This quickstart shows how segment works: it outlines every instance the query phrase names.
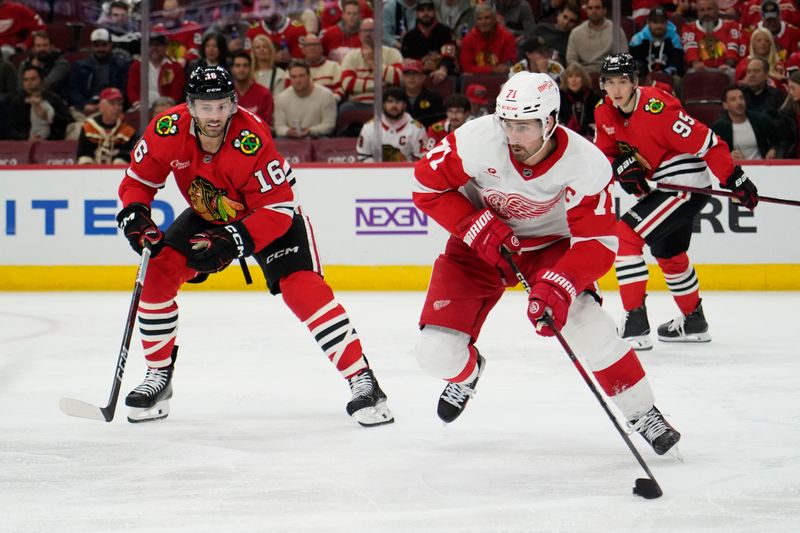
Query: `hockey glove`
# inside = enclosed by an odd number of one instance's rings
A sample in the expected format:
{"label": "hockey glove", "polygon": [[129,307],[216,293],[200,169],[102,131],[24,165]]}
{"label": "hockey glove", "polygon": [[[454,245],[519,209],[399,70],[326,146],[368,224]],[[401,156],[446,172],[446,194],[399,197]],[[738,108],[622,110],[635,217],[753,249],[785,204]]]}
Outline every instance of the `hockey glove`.
{"label": "hockey glove", "polygon": [[199,272],[206,273],[219,272],[228,266],[234,259],[250,255],[254,250],[253,241],[244,225],[240,223],[235,223],[224,226],[211,228],[204,232],[197,234],[188,241],[192,244],[192,250],[187,257],[187,266]]}
{"label": "hockey glove", "polygon": [[507,281],[516,279],[502,254],[501,247],[512,253],[520,252],[520,241],[513,233],[512,229],[502,221],[489,209],[485,208],[464,219],[459,225],[459,237],[487,263],[499,269]]}
{"label": "hockey glove", "polygon": [[151,218],[151,212],[148,206],[141,203],[131,203],[117,214],[116,219],[119,228],[123,231],[131,246],[138,254],[142,253],[143,248],[145,241],[151,242],[151,256],[155,256],[160,250],[161,246],[156,246],[163,240],[163,234]]}
{"label": "hockey glove", "polygon": [[539,274],[531,289],[529,296],[528,317],[533,324],[538,334],[544,336],[554,336],[554,330],[543,321],[545,313],[549,315],[555,328],[560,332],[566,323],[570,305],[577,295],[573,280],[568,274],[543,269]]}
{"label": "hockey glove", "polygon": [[740,166],[737,165],[734,171],[723,186],[734,192],[736,201],[748,209],[753,211],[758,203],[758,191],[756,187],[748,177],[744,173]]}
{"label": "hockey glove", "polygon": [[626,193],[636,195],[643,195],[649,193],[651,189],[646,180],[646,172],[644,168],[636,157],[634,153],[624,153],[617,156],[612,165],[615,178]]}

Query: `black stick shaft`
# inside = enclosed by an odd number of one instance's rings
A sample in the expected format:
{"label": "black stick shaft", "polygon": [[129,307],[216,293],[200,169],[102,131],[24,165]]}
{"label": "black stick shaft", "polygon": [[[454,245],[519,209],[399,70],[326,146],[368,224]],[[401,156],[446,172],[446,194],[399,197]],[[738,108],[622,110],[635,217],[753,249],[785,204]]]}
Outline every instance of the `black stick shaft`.
{"label": "black stick shaft", "polygon": [[[662,190],[668,190],[704,194],[712,196],[717,196],[735,198],[736,196],[732,191],[728,191],[695,187],[689,186],[661,183],[657,183],[655,188]],[[800,200],[785,199],[767,196],[757,195],[759,202],[765,202],[772,203],[795,206],[800,206]]]}
{"label": "black stick shaft", "polygon": [[[555,336],[570,359],[600,404],[638,462],[653,483],[657,483],[647,464],[633,444],[628,435],[623,429],[587,372],[561,333],[555,327],[550,316],[546,314],[543,319],[550,328],[555,332]],[[531,286],[510,255],[506,252],[504,255],[519,281],[529,295],[531,291]]]}

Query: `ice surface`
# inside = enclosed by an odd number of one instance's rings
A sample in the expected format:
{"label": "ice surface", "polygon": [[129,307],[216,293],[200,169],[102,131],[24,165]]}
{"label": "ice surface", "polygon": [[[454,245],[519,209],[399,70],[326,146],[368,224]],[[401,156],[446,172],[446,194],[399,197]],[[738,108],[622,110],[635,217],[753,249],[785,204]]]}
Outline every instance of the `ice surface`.
{"label": "ice surface", "polygon": [[[127,423],[123,404],[111,424],[67,417],[58,410],[59,398],[66,396],[106,405],[130,295],[121,293],[0,293],[0,532],[435,532],[682,532],[705,531],[800,532],[800,359],[797,347],[799,293],[705,293],[704,306],[714,341],[703,345],[657,345],[641,356],[660,406],[682,433],[683,464],[654,454],[638,435],[632,437],[664,490],[662,499],[647,501],[630,494],[635,479],[645,475],[555,340],[536,337],[526,320],[524,292],[509,292],[490,316],[478,345],[488,360],[476,397],[460,420],[445,428],[434,413],[442,384],[422,373],[411,354],[423,293],[339,293],[356,326],[397,420],[395,424],[365,430],[344,414],[349,390],[281,300],[261,293],[189,293],[181,295],[180,350],[169,419],[139,426]],[[655,293],[648,300],[652,326],[675,317],[676,309],[667,293]],[[121,397],[142,380],[144,367],[136,334]],[[606,306],[617,320],[622,311],[617,295],[606,294]]]}

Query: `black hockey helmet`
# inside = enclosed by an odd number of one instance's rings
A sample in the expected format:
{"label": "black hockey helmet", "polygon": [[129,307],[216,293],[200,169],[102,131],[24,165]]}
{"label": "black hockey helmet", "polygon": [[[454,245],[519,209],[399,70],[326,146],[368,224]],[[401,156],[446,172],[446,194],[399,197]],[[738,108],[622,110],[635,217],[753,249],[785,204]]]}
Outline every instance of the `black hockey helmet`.
{"label": "black hockey helmet", "polygon": [[235,94],[235,90],[233,82],[230,75],[227,70],[220,66],[198,66],[190,75],[186,87],[186,95],[188,101],[195,100],[212,100],[229,97],[233,98]]}
{"label": "black hockey helmet", "polygon": [[638,81],[638,68],[636,62],[630,53],[618,53],[606,56],[603,61],[600,70],[600,79],[602,82],[605,78],[615,76],[627,76],[629,80],[635,83]]}

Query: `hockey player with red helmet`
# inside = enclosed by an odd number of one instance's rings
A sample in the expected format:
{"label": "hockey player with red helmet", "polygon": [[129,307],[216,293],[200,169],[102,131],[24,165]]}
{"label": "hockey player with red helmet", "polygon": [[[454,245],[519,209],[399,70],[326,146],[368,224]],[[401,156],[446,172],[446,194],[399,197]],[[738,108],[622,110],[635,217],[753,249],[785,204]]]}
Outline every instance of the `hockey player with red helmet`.
{"label": "hockey player with red helmet", "polygon": [[[290,166],[275,148],[268,126],[254,114],[238,108],[233,84],[227,70],[217,67],[197,67],[187,82],[187,103],[176,106],[155,117],[132,152],[132,161],[118,190],[123,206],[116,220],[135,251],[141,253],[146,242],[152,247],[152,257],[146,275],[137,316],[148,370],[144,381],[126,397],[126,405],[132,408],[128,420],[135,423],[168,416],[175,359],[178,316],[177,294],[182,284],[224,269],[235,259],[252,255],[261,268],[271,294],[282,294],[285,303],[308,328],[326,355],[349,384],[353,395],[345,411],[364,427],[394,421],[381,390],[363,354],[358,336],[346,313],[323,278],[310,221],[299,206],[291,189],[296,179]],[[173,173],[178,188],[190,206],[163,233],[152,220],[150,206],[158,189],[163,188],[169,174]]]}
{"label": "hockey player with red helmet", "polygon": [[423,371],[448,382],[438,401],[438,416],[447,423],[452,422],[463,412],[487,363],[475,345],[485,320],[508,286],[516,285],[517,279],[503,255],[509,252],[532,285],[526,314],[540,335],[551,336],[555,332],[543,321],[546,312],[577,354],[583,355],[601,388],[659,455],[665,453],[681,439],[654,405],[653,394],[641,364],[630,345],[617,336],[613,319],[601,308],[595,282],[612,266],[617,248],[616,221],[612,208],[611,187],[614,180],[606,157],[585,138],[557,124],[560,97],[557,84],[546,74],[520,72],[508,80],[499,92],[495,113],[468,122],[448,135],[415,165],[416,188],[412,196],[416,205],[451,233],[444,252],[435,262],[420,322],[422,329],[414,352]]}
{"label": "hockey player with red helmet", "polygon": [[648,271],[643,255],[643,248],[646,243],[664,274],[668,286],[681,312],[681,316],[658,327],[658,339],[665,342],[707,342],[711,340],[701,303],[697,275],[687,256],[694,218],[708,201],[708,195],[658,190],[652,192],[647,180],[698,187],[710,187],[712,176],[735,194],[739,203],[752,211],[758,202],[757,189],[740,167],[733,164],[727,145],[706,126],[686,113],[677,99],[655,87],[639,86],[635,61],[629,53],[607,55],[601,67],[601,82],[607,95],[595,111],[596,131],[595,143],[609,159],[616,179],[625,191],[638,197],[636,205],[623,214],[619,226],[619,247],[615,268],[626,316],[620,334],[639,350],[651,350],[650,329],[645,302]]}

